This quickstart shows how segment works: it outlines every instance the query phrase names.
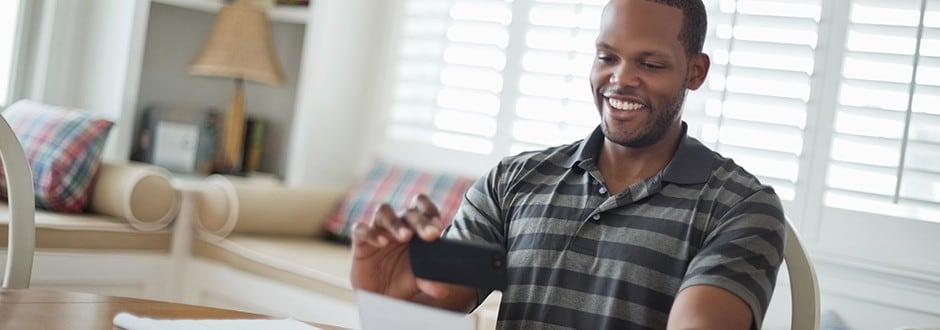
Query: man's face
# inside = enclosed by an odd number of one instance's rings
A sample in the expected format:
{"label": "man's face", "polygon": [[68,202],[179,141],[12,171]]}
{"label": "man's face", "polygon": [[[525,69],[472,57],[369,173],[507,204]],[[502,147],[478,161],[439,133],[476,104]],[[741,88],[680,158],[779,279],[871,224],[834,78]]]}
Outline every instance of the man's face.
{"label": "man's face", "polygon": [[678,38],[684,18],[680,9],[642,0],[612,0],[605,9],[601,19],[600,32],[596,42],[597,52],[590,76],[592,91],[601,119],[602,130],[609,141],[628,147],[640,148],[649,146],[659,141],[670,128],[680,128],[680,113],[687,89],[697,89],[704,80],[708,60],[705,55],[697,55],[691,62]]}

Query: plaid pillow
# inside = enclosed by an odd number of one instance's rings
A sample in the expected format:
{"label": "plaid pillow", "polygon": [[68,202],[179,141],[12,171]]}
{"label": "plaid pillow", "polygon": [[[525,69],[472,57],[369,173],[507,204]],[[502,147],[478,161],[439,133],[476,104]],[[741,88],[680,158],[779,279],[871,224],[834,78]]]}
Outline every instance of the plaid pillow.
{"label": "plaid pillow", "polygon": [[[37,207],[60,212],[77,213],[83,211],[89,202],[91,183],[100,162],[99,157],[108,133],[113,124],[110,120],[93,118],[87,112],[55,107],[27,100],[21,100],[9,106],[2,114],[9,123],[23,146],[27,160],[32,170]],[[5,198],[6,193],[4,176],[0,165],[0,197]]]}
{"label": "plaid pillow", "polygon": [[351,229],[356,222],[363,221],[371,221],[375,211],[381,204],[387,202],[397,210],[402,210],[409,206],[415,196],[421,193],[428,195],[438,208],[446,225],[451,222],[463,198],[464,193],[471,187],[473,180],[468,178],[454,175],[427,172],[384,163],[380,163],[373,167],[363,180],[349,192],[325,224],[326,231],[341,240],[347,242],[351,240]]}

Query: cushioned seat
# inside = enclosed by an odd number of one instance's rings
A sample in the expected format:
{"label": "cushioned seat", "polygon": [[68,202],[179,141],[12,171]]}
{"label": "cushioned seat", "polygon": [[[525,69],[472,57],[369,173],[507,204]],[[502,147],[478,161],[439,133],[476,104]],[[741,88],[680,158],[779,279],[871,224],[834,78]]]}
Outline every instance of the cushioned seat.
{"label": "cushioned seat", "polygon": [[[170,247],[171,237],[169,229],[144,232],[133,227],[124,219],[106,215],[90,213],[68,214],[37,210],[35,219],[36,225],[36,250],[136,250],[168,252]],[[9,223],[7,205],[0,201],[0,232],[6,232]],[[0,234],[0,245],[6,246],[7,237]]]}
{"label": "cushioned seat", "polygon": [[[166,229],[176,217],[180,202],[179,193],[172,187],[170,174],[165,170],[151,165],[136,163],[101,163],[100,155],[113,122],[87,111],[55,106],[29,100],[19,100],[2,111],[23,148],[32,173],[35,199],[37,210],[35,220],[36,234],[35,245],[37,250],[53,249],[72,250],[139,250],[170,251],[170,232]],[[0,228],[7,231],[8,223],[2,173],[0,175]]]}
{"label": "cushioned seat", "polygon": [[[197,240],[194,247],[194,255],[200,258],[213,261],[272,280],[299,287],[346,302],[355,303],[355,296],[349,280],[352,258],[352,251],[348,245],[325,240],[321,238],[276,236],[272,235],[231,234],[224,239],[218,239],[205,236]],[[475,312],[480,329],[494,329],[501,294],[495,291]]]}
{"label": "cushioned seat", "polygon": [[244,234],[231,234],[223,240],[213,239],[197,239],[194,248],[194,255],[204,259],[217,261],[234,268],[238,269],[335,298],[354,303],[355,299],[349,279],[352,257],[352,252],[348,245],[323,240],[318,238]]}

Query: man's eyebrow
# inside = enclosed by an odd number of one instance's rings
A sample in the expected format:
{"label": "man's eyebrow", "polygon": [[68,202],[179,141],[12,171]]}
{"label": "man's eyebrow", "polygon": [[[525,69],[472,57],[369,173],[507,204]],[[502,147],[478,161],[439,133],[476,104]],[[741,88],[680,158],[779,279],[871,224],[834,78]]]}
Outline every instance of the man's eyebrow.
{"label": "man's eyebrow", "polygon": [[597,41],[596,43],[596,47],[598,48],[611,49],[611,50],[615,48],[611,45],[603,41]]}
{"label": "man's eyebrow", "polygon": [[[666,52],[655,50],[646,50],[641,52],[640,52],[639,56],[644,57],[658,57],[671,58],[671,56]],[[596,47],[599,48],[609,50],[615,50],[615,48],[610,44],[606,42],[602,41],[596,42]]]}
{"label": "man's eyebrow", "polygon": [[673,57],[668,54],[669,53],[659,51],[651,50],[647,50],[649,51],[644,51],[640,53],[640,56],[645,57],[654,57],[669,58]]}

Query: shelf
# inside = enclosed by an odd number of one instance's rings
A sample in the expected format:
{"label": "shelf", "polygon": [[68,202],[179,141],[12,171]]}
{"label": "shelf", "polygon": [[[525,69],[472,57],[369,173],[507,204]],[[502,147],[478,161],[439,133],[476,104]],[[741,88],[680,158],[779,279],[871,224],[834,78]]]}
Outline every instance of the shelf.
{"label": "shelf", "polygon": [[[299,24],[306,24],[309,8],[308,6],[293,6],[282,5],[278,6],[272,6],[268,8],[268,14],[271,21],[276,22],[281,22]],[[152,2],[161,4],[213,13],[217,12],[223,5],[223,0],[151,0]]]}

